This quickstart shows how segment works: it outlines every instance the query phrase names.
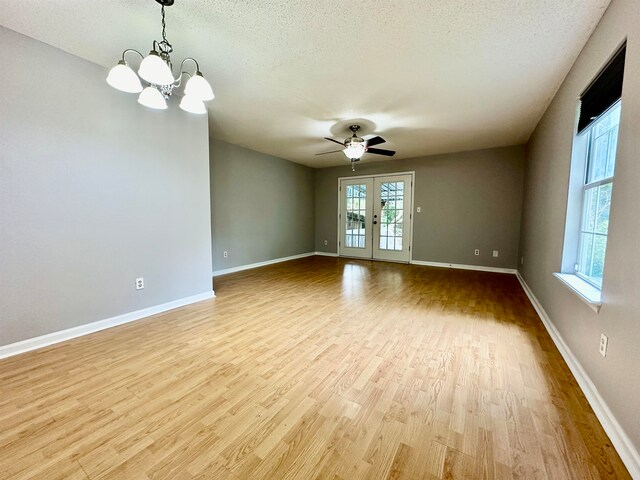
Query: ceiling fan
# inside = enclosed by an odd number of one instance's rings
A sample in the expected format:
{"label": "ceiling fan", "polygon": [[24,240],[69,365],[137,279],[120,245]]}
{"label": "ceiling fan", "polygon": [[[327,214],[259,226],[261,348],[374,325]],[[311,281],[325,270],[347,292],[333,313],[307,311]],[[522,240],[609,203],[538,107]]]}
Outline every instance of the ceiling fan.
{"label": "ceiling fan", "polygon": [[343,150],[338,150],[319,153],[315,155],[322,155],[334,153],[341,151],[350,159],[353,171],[355,171],[355,162],[359,161],[362,156],[366,153],[388,156],[392,156],[397,152],[390,150],[370,147],[387,142],[382,137],[376,136],[367,140],[357,136],[357,132],[361,129],[359,125],[352,125],[348,127],[352,132],[352,136],[346,138],[343,142],[327,137],[323,137],[327,140],[341,145],[345,147]]}

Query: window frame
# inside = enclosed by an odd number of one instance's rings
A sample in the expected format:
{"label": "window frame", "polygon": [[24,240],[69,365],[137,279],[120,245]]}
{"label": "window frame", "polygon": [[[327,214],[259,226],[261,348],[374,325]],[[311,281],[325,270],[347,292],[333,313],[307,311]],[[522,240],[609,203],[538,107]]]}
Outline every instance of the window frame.
{"label": "window frame", "polygon": [[[578,231],[578,240],[576,260],[574,274],[581,279],[598,290],[602,290],[602,284],[595,283],[592,278],[580,271],[579,267],[582,263],[584,253],[583,248],[583,244],[585,235],[591,235],[593,239],[591,250],[591,266],[593,263],[596,236],[605,237],[605,249],[603,261],[603,274],[606,263],[606,245],[608,244],[609,224],[607,224],[607,233],[585,230],[585,224],[589,213],[585,211],[588,207],[586,200],[588,192],[604,185],[611,185],[611,192],[613,192],[617,154],[618,136],[615,140],[616,147],[613,155],[614,166],[612,175],[589,182],[592,164],[594,160],[592,157],[595,143],[603,134],[594,139],[594,131],[597,127],[602,119],[618,107],[621,109],[622,99],[618,99],[595,119],[589,126],[577,135],[577,137],[586,137],[586,157],[584,165],[584,170],[581,188],[580,223]],[[605,134],[609,136],[609,143],[612,139],[611,134],[611,129]],[[616,135],[619,136],[619,124]],[[596,230],[595,225],[593,230]]]}

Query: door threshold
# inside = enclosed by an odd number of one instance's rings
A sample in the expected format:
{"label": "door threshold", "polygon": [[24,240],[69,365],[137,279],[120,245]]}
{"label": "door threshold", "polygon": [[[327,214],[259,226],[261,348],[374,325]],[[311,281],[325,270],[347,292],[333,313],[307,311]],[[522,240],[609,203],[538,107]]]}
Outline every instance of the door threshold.
{"label": "door threshold", "polygon": [[338,255],[339,258],[342,258],[358,260],[370,261],[383,262],[393,263],[404,264],[410,264],[410,261],[395,260],[381,259],[374,258],[356,257],[344,255]]}

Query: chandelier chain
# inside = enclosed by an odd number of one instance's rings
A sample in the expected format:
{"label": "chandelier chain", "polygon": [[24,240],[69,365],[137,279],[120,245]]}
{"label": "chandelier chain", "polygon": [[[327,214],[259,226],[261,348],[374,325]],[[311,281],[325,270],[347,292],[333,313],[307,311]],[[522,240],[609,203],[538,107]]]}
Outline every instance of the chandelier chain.
{"label": "chandelier chain", "polygon": [[161,56],[164,58],[167,63],[170,63],[169,55],[173,50],[172,46],[169,42],[166,37],[166,29],[165,8],[164,3],[161,7],[162,33],[162,42],[156,42],[159,48]]}
{"label": "chandelier chain", "polygon": [[168,44],[166,37],[166,30],[165,11],[165,7],[163,4],[161,8],[162,20],[162,33],[163,41],[167,42]]}

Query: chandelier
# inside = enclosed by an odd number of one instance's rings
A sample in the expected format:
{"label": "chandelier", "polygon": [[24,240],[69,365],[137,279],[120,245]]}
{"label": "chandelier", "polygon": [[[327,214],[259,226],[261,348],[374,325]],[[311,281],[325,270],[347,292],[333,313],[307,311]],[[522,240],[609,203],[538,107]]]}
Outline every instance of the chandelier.
{"label": "chandelier", "polygon": [[[125,49],[117,65],[110,70],[106,80],[109,85],[121,91],[129,93],[139,93],[138,103],[150,108],[163,110],[167,108],[166,100],[173,94],[175,90],[181,87],[184,77],[188,77],[184,87],[183,96],[179,106],[182,110],[196,114],[203,114],[207,111],[204,102],[215,99],[211,86],[200,71],[198,62],[190,57],[184,59],[180,66],[180,73],[177,78],[173,75],[170,55],[174,49],[166,37],[165,6],[172,6],[175,0],[155,0],[161,5],[162,25],[162,42],[154,40],[152,49],[146,57],[134,49]],[[136,74],[127,62],[125,58],[128,53],[134,53],[140,56],[142,60]],[[195,67],[195,73],[191,74],[183,70],[186,62],[192,62]],[[146,88],[142,84],[141,79],[146,83]]]}

